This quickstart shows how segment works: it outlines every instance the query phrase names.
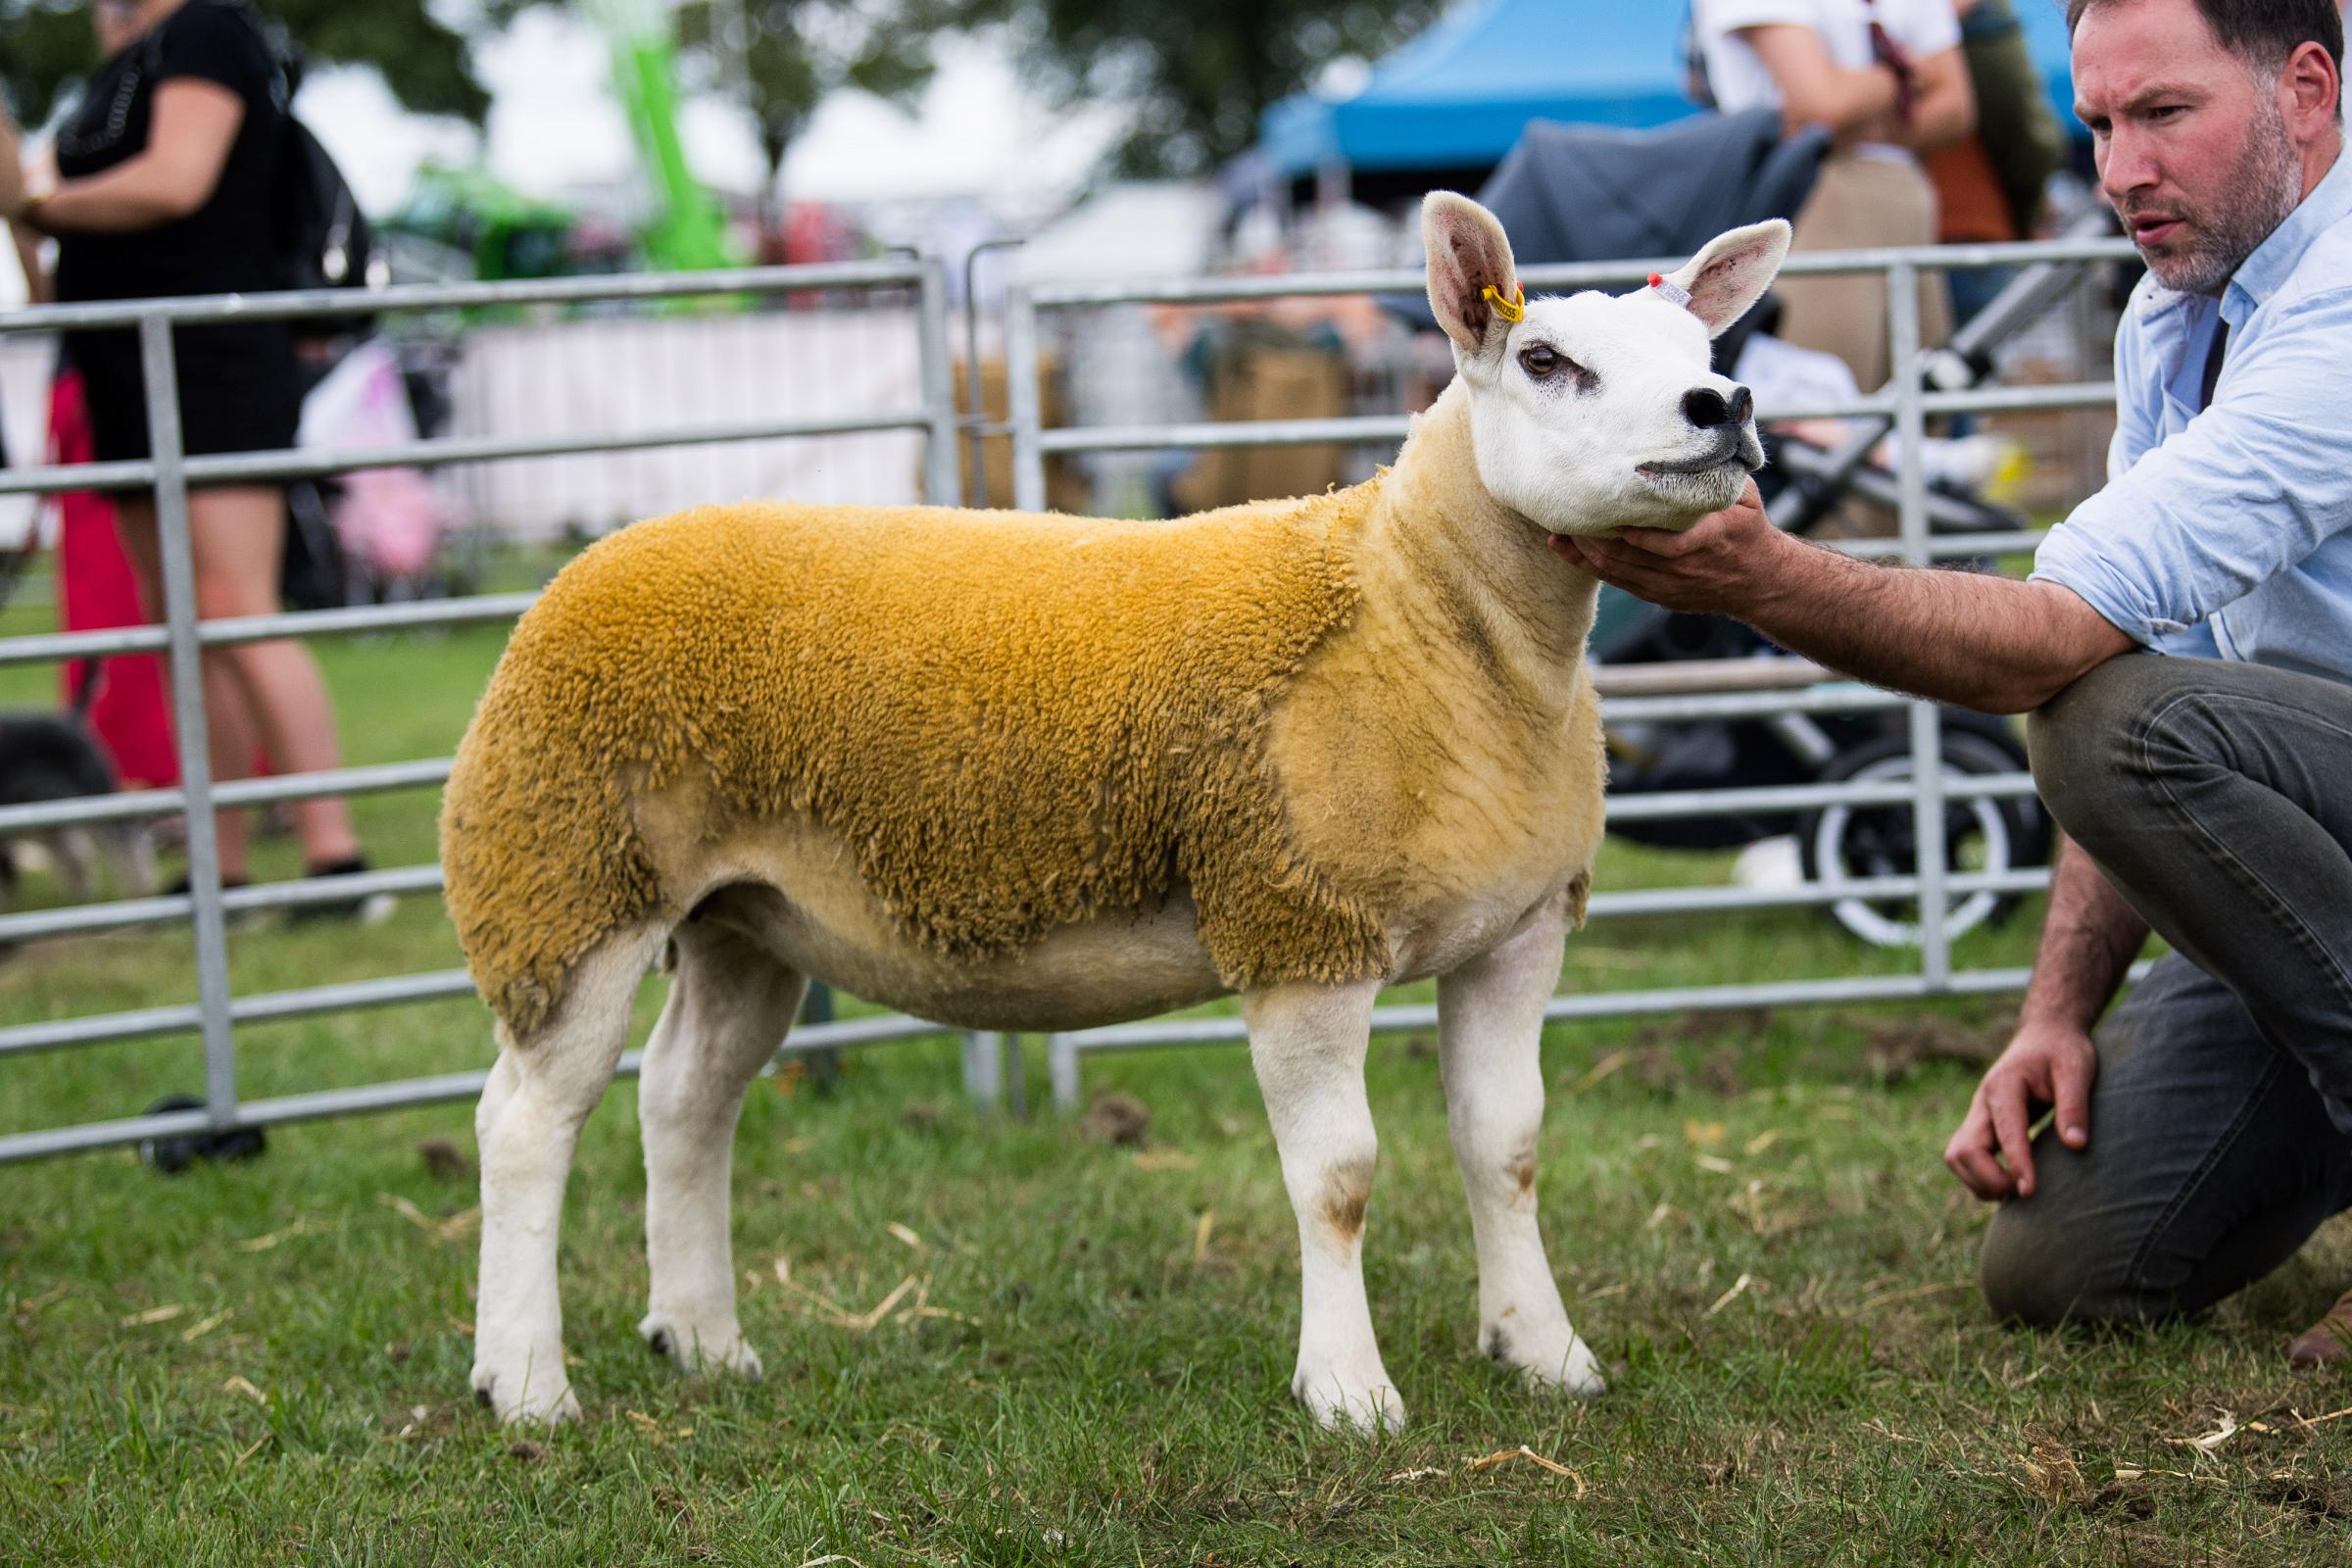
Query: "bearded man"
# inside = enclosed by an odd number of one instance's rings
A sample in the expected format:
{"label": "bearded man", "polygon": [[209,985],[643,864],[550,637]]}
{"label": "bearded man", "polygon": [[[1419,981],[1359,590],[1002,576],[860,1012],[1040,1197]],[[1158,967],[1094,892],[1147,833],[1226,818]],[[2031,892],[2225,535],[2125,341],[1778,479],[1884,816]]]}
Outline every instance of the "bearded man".
{"label": "bearded man", "polygon": [[[2328,1217],[2352,1205],[2352,162],[2342,159],[2340,0],[2069,0],[2077,111],[2092,131],[2100,183],[2148,266],[2117,333],[2118,427],[2107,484],[2046,537],[2030,580],[1866,564],[1773,530],[1754,496],[1680,534],[1627,529],[1621,540],[1555,538],[1553,547],[1612,583],[1674,609],[1734,614],[1791,650],[1884,686],[1995,712],[2034,711],[2029,741],[2036,788],[2068,833],[2017,1037],[1985,1076],[1944,1157],[1972,1193],[1999,1203],[1983,1252],[1982,1288],[1996,1312],[2029,1321],[2141,1321],[2198,1312],[2280,1264]],[[2343,1359],[2352,1337],[2352,1292],[2289,1348],[2298,1366]],[[2173,948],[2112,1016],[2098,1023],[2153,927]]]}

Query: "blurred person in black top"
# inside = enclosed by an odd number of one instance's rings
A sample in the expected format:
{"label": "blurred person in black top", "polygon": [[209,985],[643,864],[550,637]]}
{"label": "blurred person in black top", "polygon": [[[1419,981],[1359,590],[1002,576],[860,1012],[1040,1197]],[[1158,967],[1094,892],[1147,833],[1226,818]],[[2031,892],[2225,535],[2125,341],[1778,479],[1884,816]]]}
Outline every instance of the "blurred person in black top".
{"label": "blurred person in black top", "polygon": [[[289,137],[283,77],[251,14],[226,0],[93,0],[93,22],[106,59],[55,139],[54,166],[31,170],[2,217],[57,238],[56,296],[67,303],[267,290],[281,286],[281,167]],[[283,322],[241,321],[180,326],[172,333],[184,451],[198,455],[291,448],[299,419],[301,384],[290,333]],[[245,776],[259,741],[279,772],[308,772],[341,765],[328,695],[315,661],[299,642],[271,642],[210,650],[203,657],[215,777]],[[281,486],[247,482],[198,486],[189,495],[189,528],[201,618],[275,613],[286,513]],[[151,455],[137,335],[120,329],[68,333],[67,354],[84,377],[98,462],[137,460]],[[343,874],[364,868],[345,803],[327,798],[297,805],[294,819],[312,875]],[[116,495],[122,539],[150,613],[162,609],[157,514],[150,492]],[[219,815],[222,879],[248,880],[243,812]],[[358,900],[335,909],[372,917],[382,904]]]}

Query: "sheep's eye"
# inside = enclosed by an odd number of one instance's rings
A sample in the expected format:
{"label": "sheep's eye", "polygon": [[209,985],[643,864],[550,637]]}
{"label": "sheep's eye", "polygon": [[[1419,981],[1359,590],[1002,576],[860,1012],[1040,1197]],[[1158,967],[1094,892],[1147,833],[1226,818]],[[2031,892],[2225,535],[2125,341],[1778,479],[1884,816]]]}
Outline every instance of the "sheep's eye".
{"label": "sheep's eye", "polygon": [[1546,377],[1572,363],[1547,344],[1537,343],[1524,349],[1519,356],[1519,362],[1529,376],[1541,379]]}

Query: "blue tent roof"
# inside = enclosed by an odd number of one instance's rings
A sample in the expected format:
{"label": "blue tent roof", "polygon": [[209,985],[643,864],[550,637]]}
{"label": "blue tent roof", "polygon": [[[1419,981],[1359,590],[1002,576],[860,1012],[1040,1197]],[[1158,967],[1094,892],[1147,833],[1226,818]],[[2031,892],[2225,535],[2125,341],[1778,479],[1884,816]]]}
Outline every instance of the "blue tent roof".
{"label": "blue tent roof", "polygon": [[[1272,106],[1261,116],[1261,152],[1281,176],[1302,175],[1334,162],[1362,170],[1445,168],[1497,163],[1532,118],[1645,129],[1696,112],[1684,89],[1683,39],[1690,8],[1669,0],[1462,0],[1434,25],[1376,64],[1361,89],[1340,100],[1300,93]],[[2061,8],[2049,0],[2015,0],[2032,51],[2065,123],[2072,127],[2068,51]]]}

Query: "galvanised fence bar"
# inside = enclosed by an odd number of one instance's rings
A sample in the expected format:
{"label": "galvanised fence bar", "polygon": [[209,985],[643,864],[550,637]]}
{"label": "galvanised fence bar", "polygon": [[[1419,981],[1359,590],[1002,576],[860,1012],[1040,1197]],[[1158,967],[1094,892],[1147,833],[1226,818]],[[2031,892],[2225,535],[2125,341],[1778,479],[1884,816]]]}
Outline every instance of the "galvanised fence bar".
{"label": "galvanised fence bar", "polygon": [[[535,596],[511,594],[197,622],[186,542],[186,490],[193,481],[309,476],[375,466],[432,466],[658,447],[902,428],[923,433],[925,499],[958,501],[957,430],[952,388],[940,266],[925,262],[385,290],[51,308],[0,316],[0,333],[127,325],[141,332],[156,456],[147,462],[0,471],[0,494],[153,485],[166,540],[166,625],[0,639],[0,665],[159,650],[169,655],[182,781],[178,788],[0,808],[0,836],[110,819],[186,813],[190,879],[187,894],[0,915],[0,943],[192,920],[199,966],[195,1003],[36,1024],[0,1022],[0,1057],[162,1035],[198,1033],[208,1068],[204,1107],[0,1137],[0,1162],[171,1137],[474,1099],[486,1075],[481,1070],[247,1102],[237,1097],[235,1026],[462,996],[471,988],[459,970],[232,997],[222,942],[226,915],[370,894],[438,891],[437,866],[392,867],[319,888],[297,882],[222,890],[211,828],[212,808],[421,787],[446,778],[448,759],[216,784],[209,777],[199,662],[202,649],[266,639],[511,621]],[[920,404],[888,415],[514,440],[435,439],[367,450],[187,458],[178,450],[170,327],[188,321],[776,293],[820,289],[915,289],[921,370]],[[1613,802],[1616,821],[1909,803],[1922,854],[1917,874],[1817,881],[1797,888],[1636,890],[1595,896],[1592,917],[1835,905],[1856,899],[1919,901],[1922,961],[1918,974],[1583,995],[1556,999],[1546,1016],[1563,1019],[1714,1008],[1886,1001],[2017,990],[2025,970],[1951,972],[1945,927],[1949,899],[1984,892],[2016,894],[2046,886],[2046,871],[1951,872],[1941,852],[1944,805],[2031,795],[2025,774],[1950,776],[1923,760],[1938,756],[1937,711],[1911,703],[1909,780],[1685,790]],[[1198,303],[1421,289],[1418,271],[1180,281],[1121,288],[1012,289],[1005,309],[1008,401],[1017,504],[1042,506],[1044,458],[1063,452],[1402,439],[1404,416],[1047,430],[1040,420],[1040,313],[1117,303]],[[1911,373],[1878,396],[1838,406],[1769,413],[1887,418],[1906,457],[1898,536],[1845,546],[1920,564],[2031,547],[2039,534],[1933,536],[1916,455],[1925,417],[1952,412],[2107,407],[2110,383],[1931,392]],[[1887,711],[1904,701],[1783,662],[1760,682],[1764,662],[1741,662],[1740,670],[1700,670],[1684,690],[1657,669],[1600,673],[1606,717],[1615,724]],[[2123,242],[2070,242],[1822,254],[1790,258],[1790,272],[1886,272],[1896,364],[1915,363],[1917,270],[2053,263],[2086,266],[2130,257]],[[1048,1038],[1054,1100],[1075,1103],[1084,1054],[1242,1040],[1239,1018],[1163,1019]],[[780,1055],[951,1033],[926,1020],[885,1015],[798,1026]],[[1001,1034],[965,1032],[963,1084],[983,1103],[1020,1095],[1019,1057]],[[1653,265],[1527,269],[1528,285],[1554,289],[1638,279]],[[1379,1030],[1427,1029],[1434,1010],[1410,1005],[1376,1012]],[[1611,696],[1619,675],[1642,695]]]}
{"label": "galvanised fence bar", "polygon": [[[1604,719],[1616,724],[1908,708],[1909,776],[1902,781],[1677,791],[1611,801],[1610,821],[1908,802],[1912,808],[1913,876],[1841,880],[1832,875],[1795,889],[1709,888],[1595,895],[1590,917],[1839,904],[1857,898],[1917,900],[1919,963],[1917,973],[1558,997],[1545,1013],[1552,1020],[1691,1010],[1891,1001],[2022,990],[2030,970],[1953,971],[1949,932],[1952,898],[2046,888],[2047,868],[1981,874],[1957,873],[1946,864],[1946,805],[2034,794],[2027,773],[1961,776],[1945,772],[1938,706],[1833,681],[1805,690],[1608,700],[1608,670],[1601,671]],[[2084,235],[2027,244],[1892,248],[1790,255],[1787,275],[1876,272],[1886,277],[1891,383],[1873,397],[1819,406],[1759,406],[1760,419],[1861,418],[1891,426],[1898,485],[1897,529],[1893,539],[1838,541],[1837,548],[1924,567],[1951,560],[2033,550],[2041,530],[1937,535],[1932,529],[1922,444],[1928,417],[1951,414],[2110,408],[2112,380],[2033,387],[1966,387],[1972,370],[1956,357],[1923,358],[1917,286],[1921,272],[1989,268],[2085,269],[2134,258],[2123,239]],[[1399,270],[1011,289],[1005,304],[1015,506],[1042,507],[1048,458],[1069,453],[1401,441],[1409,428],[1406,415],[1054,428],[1042,424],[1039,377],[1045,362],[1041,317],[1121,305],[1214,305],[1353,295],[1418,295],[1426,285],[1421,271]],[[1156,1021],[1048,1036],[1051,1088],[1058,1104],[1078,1103],[1082,1056],[1091,1053],[1245,1040],[1238,1017]],[[1681,257],[1647,261],[1526,267],[1519,275],[1527,289],[1555,292],[1631,283],[1681,265]],[[1380,1008],[1375,1029],[1419,1030],[1435,1026],[1434,1007]],[[1850,458],[1867,450],[1876,436],[1857,437]]]}
{"label": "galvanised fence bar", "polygon": [[[226,916],[250,910],[440,888],[439,868],[414,865],[337,879],[331,888],[301,882],[222,889],[213,808],[436,785],[448,774],[448,759],[216,784],[212,778],[200,660],[204,649],[283,637],[424,628],[514,619],[536,596],[512,594],[198,622],[187,528],[188,488],[205,481],[283,479],[391,466],[420,467],[636,449],[901,430],[922,436],[922,492],[937,505],[960,500],[944,270],[931,260],[691,273],[158,300],[31,309],[0,315],[0,334],[123,327],[139,334],[153,456],[146,461],[0,470],[0,494],[148,486],[155,493],[162,545],[165,625],[0,639],[0,665],[159,651],[168,656],[179,787],[0,808],[0,836],[135,817],[184,815],[189,877],[186,894],[0,916],[0,942],[184,920],[193,923],[198,996],[192,1004],[39,1023],[0,1023],[0,1056],[191,1032],[202,1039],[207,1086],[203,1108],[0,1137],[0,1161],[173,1137],[477,1097],[484,1074],[478,1071],[245,1102],[237,1092],[235,1026],[466,995],[471,986],[457,969],[240,998],[230,992],[225,946]],[[911,292],[920,395],[905,409],[849,416],[709,423],[649,431],[516,439],[436,439],[370,448],[189,457],[182,451],[172,329],[194,323],[514,307],[749,297],[818,290]],[[919,1021],[887,1016],[814,1025],[796,1031],[785,1053],[806,1054],[939,1032]],[[966,1036],[966,1083],[987,1094],[1003,1075],[985,1056],[1002,1041],[978,1032]]]}

